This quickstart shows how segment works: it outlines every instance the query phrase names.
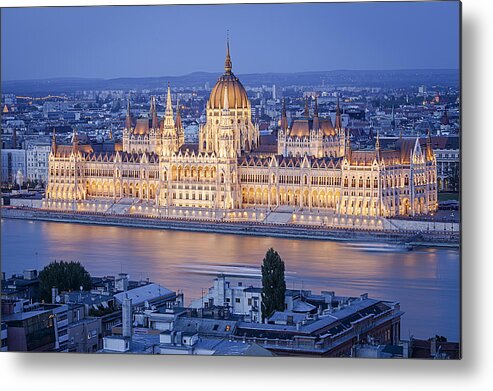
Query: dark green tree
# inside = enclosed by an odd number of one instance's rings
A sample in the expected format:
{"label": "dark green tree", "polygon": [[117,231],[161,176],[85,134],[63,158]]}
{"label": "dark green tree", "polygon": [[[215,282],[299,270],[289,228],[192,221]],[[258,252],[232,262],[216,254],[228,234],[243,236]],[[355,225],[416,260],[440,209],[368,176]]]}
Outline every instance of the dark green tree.
{"label": "dark green tree", "polygon": [[285,265],[278,253],[272,248],[270,248],[265,255],[261,269],[262,271],[262,304],[261,308],[262,316],[262,321],[271,316],[276,311],[284,311],[285,307],[285,294],[286,290],[285,275]]}
{"label": "dark green tree", "polygon": [[51,302],[51,291],[53,287],[58,288],[59,292],[68,291],[79,290],[81,286],[85,290],[91,290],[91,282],[90,275],[82,265],[78,262],[70,261],[72,262],[59,261],[61,262],[54,261],[45,267],[39,274],[39,291],[40,299],[46,302]]}
{"label": "dark green tree", "polygon": [[448,174],[447,178],[449,186],[449,190],[454,192],[458,192],[459,191],[460,183],[460,172],[459,168],[457,164],[455,164],[448,170]]}

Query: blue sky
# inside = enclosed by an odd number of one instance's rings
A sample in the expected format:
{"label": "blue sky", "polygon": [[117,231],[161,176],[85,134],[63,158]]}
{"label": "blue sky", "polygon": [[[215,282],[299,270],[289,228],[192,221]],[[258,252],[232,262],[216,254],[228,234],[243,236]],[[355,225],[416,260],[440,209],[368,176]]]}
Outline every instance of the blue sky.
{"label": "blue sky", "polygon": [[459,2],[451,2],[286,4],[177,6],[95,7],[59,7],[2,9],[2,80],[13,80],[64,77],[80,77],[103,78],[165,76],[181,75],[198,71],[219,72],[223,69],[226,33],[229,28],[234,73],[317,71],[345,69],[367,70],[429,68],[459,68]]}

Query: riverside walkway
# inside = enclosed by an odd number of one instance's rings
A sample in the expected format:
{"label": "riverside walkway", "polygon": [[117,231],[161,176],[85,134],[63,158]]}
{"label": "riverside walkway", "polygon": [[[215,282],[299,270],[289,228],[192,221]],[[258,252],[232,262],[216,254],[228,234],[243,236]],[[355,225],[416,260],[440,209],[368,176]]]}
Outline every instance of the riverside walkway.
{"label": "riverside walkway", "polygon": [[236,221],[198,220],[190,218],[166,217],[152,217],[138,214],[124,215],[116,215],[99,212],[75,211],[69,212],[48,210],[24,207],[12,207],[2,206],[1,211],[1,218],[40,220],[45,221],[132,227],[200,232],[264,236],[321,240],[378,242],[429,246],[460,247],[460,232],[455,232],[395,230],[375,230],[359,227],[325,227],[299,224],[279,224],[264,222]]}

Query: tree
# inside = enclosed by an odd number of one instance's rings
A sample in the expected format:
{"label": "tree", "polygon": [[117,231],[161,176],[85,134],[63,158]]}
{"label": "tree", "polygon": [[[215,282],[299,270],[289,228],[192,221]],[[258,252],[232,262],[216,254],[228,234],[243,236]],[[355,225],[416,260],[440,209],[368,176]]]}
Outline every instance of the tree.
{"label": "tree", "polygon": [[261,308],[262,314],[262,321],[271,316],[276,311],[284,311],[285,307],[285,294],[286,290],[285,275],[285,265],[278,253],[272,248],[270,248],[265,255],[261,269],[262,271],[262,304]]}
{"label": "tree", "polygon": [[78,262],[70,261],[72,262],[59,261],[61,262],[54,261],[45,267],[39,274],[39,290],[40,298],[46,302],[51,302],[51,291],[53,287],[58,288],[59,292],[66,291],[79,290],[81,286],[85,290],[90,290],[91,286],[91,282],[90,275],[82,265]]}
{"label": "tree", "polygon": [[449,189],[448,190],[455,192],[459,191],[460,183],[460,172],[459,168],[457,164],[453,164],[449,169],[447,173],[448,175],[446,179],[448,180]]}

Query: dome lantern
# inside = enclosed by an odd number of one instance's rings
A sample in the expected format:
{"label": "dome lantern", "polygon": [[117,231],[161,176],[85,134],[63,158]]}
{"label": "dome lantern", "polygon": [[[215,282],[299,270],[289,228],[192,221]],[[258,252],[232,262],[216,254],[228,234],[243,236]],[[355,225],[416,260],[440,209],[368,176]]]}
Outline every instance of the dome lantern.
{"label": "dome lantern", "polygon": [[219,77],[211,92],[207,107],[214,110],[222,110],[224,107],[224,94],[226,86],[227,86],[229,108],[234,109],[247,109],[249,104],[246,91],[242,84],[232,71],[232,64],[229,45],[229,37],[227,43],[225,66],[225,73]]}
{"label": "dome lantern", "polygon": [[230,55],[229,39],[229,35],[228,33],[227,42],[227,47],[225,63],[225,74],[230,75],[232,72],[232,63]]}

